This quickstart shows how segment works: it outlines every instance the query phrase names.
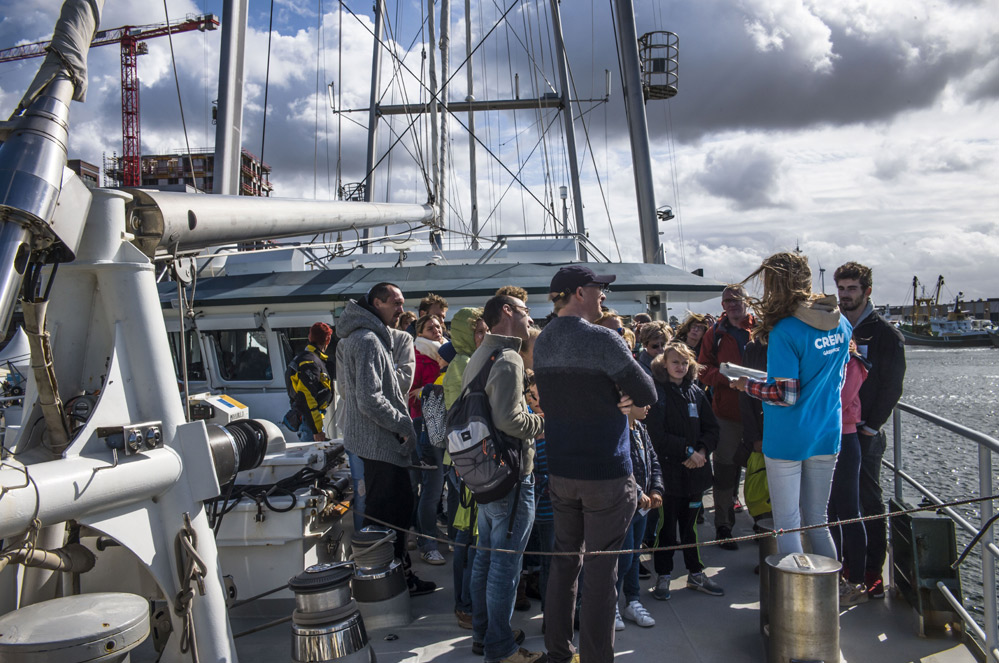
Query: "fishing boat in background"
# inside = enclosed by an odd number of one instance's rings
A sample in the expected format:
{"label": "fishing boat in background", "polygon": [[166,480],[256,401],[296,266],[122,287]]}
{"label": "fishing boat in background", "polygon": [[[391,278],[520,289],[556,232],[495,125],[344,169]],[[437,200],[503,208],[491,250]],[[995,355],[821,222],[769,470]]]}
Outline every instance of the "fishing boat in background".
{"label": "fishing boat in background", "polygon": [[917,277],[913,277],[913,294],[911,315],[899,326],[907,345],[943,347],[986,347],[992,344],[996,328],[989,320],[976,319],[961,308],[961,291],[956,295],[952,308],[944,315],[937,315],[941,289],[944,284],[944,278],[941,274],[937,280],[933,294],[928,297],[924,289],[920,292],[920,283]]}

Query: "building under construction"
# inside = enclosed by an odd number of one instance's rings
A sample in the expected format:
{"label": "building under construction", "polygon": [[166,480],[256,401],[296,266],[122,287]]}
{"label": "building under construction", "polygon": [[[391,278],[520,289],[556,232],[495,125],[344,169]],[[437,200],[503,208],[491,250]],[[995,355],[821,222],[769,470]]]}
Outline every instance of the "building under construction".
{"label": "building under construction", "polygon": [[[214,184],[214,150],[204,149],[192,152],[189,156],[180,151],[170,154],[142,155],[140,165],[141,186],[162,189],[195,190],[201,192],[212,192]],[[246,149],[241,149],[240,195],[270,197],[273,188],[270,182],[271,168]],[[122,186],[124,174],[122,158],[115,155],[104,159],[105,186],[112,187]]]}

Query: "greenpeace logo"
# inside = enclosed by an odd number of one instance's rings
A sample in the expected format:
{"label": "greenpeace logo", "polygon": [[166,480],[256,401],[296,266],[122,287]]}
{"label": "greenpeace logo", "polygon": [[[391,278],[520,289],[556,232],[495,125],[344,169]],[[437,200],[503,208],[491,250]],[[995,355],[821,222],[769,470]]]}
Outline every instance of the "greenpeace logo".
{"label": "greenpeace logo", "polygon": [[845,335],[842,333],[835,333],[822,337],[816,338],[814,342],[815,348],[821,350],[828,348],[833,348],[845,342]]}
{"label": "greenpeace logo", "polygon": [[816,338],[814,342],[815,349],[822,350],[823,357],[824,356],[836,353],[841,345],[847,341],[845,334],[841,333],[832,333],[822,337]]}

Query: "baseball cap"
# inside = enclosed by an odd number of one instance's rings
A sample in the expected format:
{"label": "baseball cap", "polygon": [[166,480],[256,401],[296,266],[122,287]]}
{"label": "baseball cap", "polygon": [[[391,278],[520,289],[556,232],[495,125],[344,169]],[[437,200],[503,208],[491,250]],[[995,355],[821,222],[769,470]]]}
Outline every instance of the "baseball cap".
{"label": "baseball cap", "polygon": [[579,287],[590,285],[608,285],[616,280],[616,275],[606,274],[596,274],[586,266],[574,264],[562,267],[553,277],[550,287],[550,293],[562,295],[574,292]]}

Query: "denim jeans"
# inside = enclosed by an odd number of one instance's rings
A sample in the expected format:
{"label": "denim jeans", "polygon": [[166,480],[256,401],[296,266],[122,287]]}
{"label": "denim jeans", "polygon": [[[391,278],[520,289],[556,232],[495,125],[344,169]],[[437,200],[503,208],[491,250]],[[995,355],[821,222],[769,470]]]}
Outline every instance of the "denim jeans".
{"label": "denim jeans", "polygon": [[[471,585],[473,611],[473,640],[484,644],[484,658],[487,663],[507,658],[518,650],[511,625],[523,554],[535,515],[534,486],[533,475],[527,475],[519,483],[519,493],[515,487],[505,498],[478,506],[478,526],[479,544],[492,549],[502,549],[518,551],[514,553],[500,553],[487,550],[477,550],[472,568]],[[506,535],[513,516],[512,534]]]}
{"label": "denim jeans", "polygon": [[[836,464],[828,510],[829,522],[860,517],[859,480],[861,458],[860,445],[857,433],[849,433],[842,436],[841,449]],[[864,581],[867,541],[864,523],[857,522],[846,525],[829,527],[837,548],[841,552],[846,578],[854,584]]]}
{"label": "denim jeans", "polygon": [[[531,537],[535,544],[532,550],[540,552],[552,552],[554,548],[554,542],[555,538],[554,525],[552,521],[541,521],[535,520]],[[541,595],[541,609],[544,614],[546,602],[546,590],[550,573],[551,555],[538,555],[539,575],[539,591]]]}
{"label": "denim jeans", "polygon": [[[424,470],[420,472],[420,493],[417,508],[418,521],[417,519],[418,532],[430,537],[437,537],[437,508],[441,500],[444,477],[443,466],[443,460],[444,450],[430,445],[425,430],[420,436],[420,455],[422,460],[428,464],[437,466],[435,470]],[[438,549],[438,542],[432,539],[420,537],[419,542],[420,553],[424,553]]]}
{"label": "denim jeans", "polygon": [[[623,591],[626,604],[639,599],[640,595],[639,573],[640,559],[640,553],[623,553],[619,556],[618,567],[618,575],[616,587],[619,600]],[[625,537],[622,546],[622,550],[638,549],[642,542],[646,525],[647,515],[636,510],[631,522],[625,533]]]}
{"label": "denim jeans", "polygon": [[353,514],[353,525],[356,532],[363,527],[366,499],[366,491],[363,472],[363,460],[358,456],[347,450],[347,454],[354,497],[352,502]]}
{"label": "denim jeans", "polygon": [[454,539],[454,551],[452,562],[453,583],[455,606],[454,610],[472,614],[473,608],[471,594],[471,575],[477,551],[473,548],[467,546],[476,544],[473,533],[470,528],[469,530],[456,530],[456,535]]}
{"label": "denim jeans", "polygon": [[[886,434],[882,431],[873,436],[858,434],[861,452],[861,459],[859,488],[861,512],[864,516],[880,515],[885,513],[886,509],[880,482],[882,459],[886,450]],[[867,540],[866,569],[880,578],[885,563],[887,547],[886,534],[886,519],[873,519],[865,522]]]}
{"label": "denim jeans", "polygon": [[[765,457],[766,468],[775,527],[779,530],[797,529],[801,526],[819,525],[827,523],[827,510],[837,455],[817,455],[801,461],[783,460]],[[807,531],[813,553],[836,559],[836,549],[828,528],[818,528]],[[802,553],[803,549],[799,532],[777,536],[778,549],[780,553]]]}

